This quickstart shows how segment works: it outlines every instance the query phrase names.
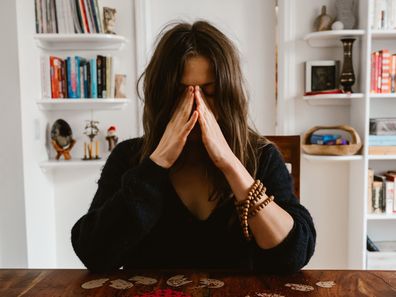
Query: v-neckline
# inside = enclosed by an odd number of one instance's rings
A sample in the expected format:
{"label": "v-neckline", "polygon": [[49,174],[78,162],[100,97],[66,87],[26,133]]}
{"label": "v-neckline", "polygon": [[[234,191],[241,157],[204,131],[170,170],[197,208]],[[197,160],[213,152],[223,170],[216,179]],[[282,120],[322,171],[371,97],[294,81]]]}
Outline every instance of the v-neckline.
{"label": "v-neckline", "polygon": [[174,186],[173,185],[169,175],[168,176],[168,184],[170,188],[173,193],[173,195],[178,204],[179,204],[186,214],[187,215],[195,221],[202,224],[209,222],[213,217],[218,210],[219,208],[223,206],[223,203],[219,202],[216,204],[215,208],[211,211],[209,215],[206,219],[202,220],[195,216],[191,211],[185,204],[177,192]]}

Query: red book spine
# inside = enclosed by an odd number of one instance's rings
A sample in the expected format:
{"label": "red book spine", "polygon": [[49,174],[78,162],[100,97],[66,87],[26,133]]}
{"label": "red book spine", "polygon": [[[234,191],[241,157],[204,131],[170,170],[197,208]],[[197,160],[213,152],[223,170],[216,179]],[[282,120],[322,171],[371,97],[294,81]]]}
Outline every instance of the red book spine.
{"label": "red book spine", "polygon": [[87,19],[86,8],[84,4],[84,1],[83,0],[79,0],[82,16],[83,22],[84,22],[84,26],[86,29],[85,33],[86,32],[90,33],[89,27]]}
{"label": "red book spine", "polygon": [[374,93],[379,93],[380,91],[378,87],[378,73],[379,69],[378,67],[379,61],[379,57],[380,53],[378,51],[374,53],[375,55],[374,70],[373,68],[374,74]]}
{"label": "red book spine", "polygon": [[60,63],[59,58],[52,56],[50,56],[50,60],[51,78],[51,94],[52,98],[59,98],[59,61]]}
{"label": "red book spine", "polygon": [[375,93],[375,68],[376,56],[374,51],[371,55],[371,59],[370,76],[370,91],[371,93]]}

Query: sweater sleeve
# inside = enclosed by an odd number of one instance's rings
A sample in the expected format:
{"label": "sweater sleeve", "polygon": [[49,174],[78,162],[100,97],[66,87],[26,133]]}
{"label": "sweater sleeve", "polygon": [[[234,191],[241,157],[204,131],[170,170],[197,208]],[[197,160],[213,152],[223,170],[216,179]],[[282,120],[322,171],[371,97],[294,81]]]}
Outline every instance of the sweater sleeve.
{"label": "sweater sleeve", "polygon": [[252,241],[253,269],[268,273],[286,274],[295,272],[299,270],[308,263],[314,252],[316,237],[316,233],[312,217],[306,208],[300,204],[297,198],[293,193],[292,178],[288,171],[283,159],[277,148],[274,145],[270,144],[264,148],[261,164],[257,176],[267,188],[267,195],[273,195],[276,203],[291,215],[294,221],[292,229],[284,240],[275,247],[268,249],[263,249],[259,247],[255,241]]}
{"label": "sweater sleeve", "polygon": [[158,165],[148,157],[141,163],[131,168],[126,165],[133,154],[131,150],[136,152],[136,139],[123,142],[117,145],[110,155],[101,173],[97,190],[88,212],[77,221],[71,231],[71,238],[73,247],[77,255],[88,269],[95,272],[105,272],[117,269],[124,265],[127,253],[137,245],[147,235],[158,220],[162,212],[164,182],[166,178],[168,170]]}

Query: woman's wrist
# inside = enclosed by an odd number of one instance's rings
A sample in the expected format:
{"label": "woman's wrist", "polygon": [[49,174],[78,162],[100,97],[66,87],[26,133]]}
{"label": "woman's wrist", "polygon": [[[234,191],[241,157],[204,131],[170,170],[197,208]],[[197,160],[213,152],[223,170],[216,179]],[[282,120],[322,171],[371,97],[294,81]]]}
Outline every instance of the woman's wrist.
{"label": "woman's wrist", "polygon": [[159,156],[154,152],[148,157],[155,163],[159,166],[165,168],[165,169],[169,169],[172,165],[172,164]]}

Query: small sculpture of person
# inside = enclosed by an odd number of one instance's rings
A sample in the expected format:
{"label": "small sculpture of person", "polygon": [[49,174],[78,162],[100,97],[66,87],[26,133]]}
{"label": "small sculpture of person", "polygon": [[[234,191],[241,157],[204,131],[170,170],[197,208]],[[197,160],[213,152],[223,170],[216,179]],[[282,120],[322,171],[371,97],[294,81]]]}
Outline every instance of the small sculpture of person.
{"label": "small sculpture of person", "polygon": [[108,143],[108,150],[111,151],[112,151],[117,144],[118,142],[118,138],[116,134],[116,127],[114,126],[110,126],[107,131],[107,134],[106,139]]}
{"label": "small sculpture of person", "polygon": [[51,142],[53,146],[57,153],[55,160],[59,160],[62,155],[64,156],[65,160],[70,160],[71,158],[70,152],[76,142],[72,136],[72,131],[70,126],[67,122],[62,119],[58,119],[53,123],[51,130]]}
{"label": "small sculpture of person", "polygon": [[114,31],[115,25],[116,9],[107,7],[103,7],[104,25],[104,33],[109,34],[116,34]]}

